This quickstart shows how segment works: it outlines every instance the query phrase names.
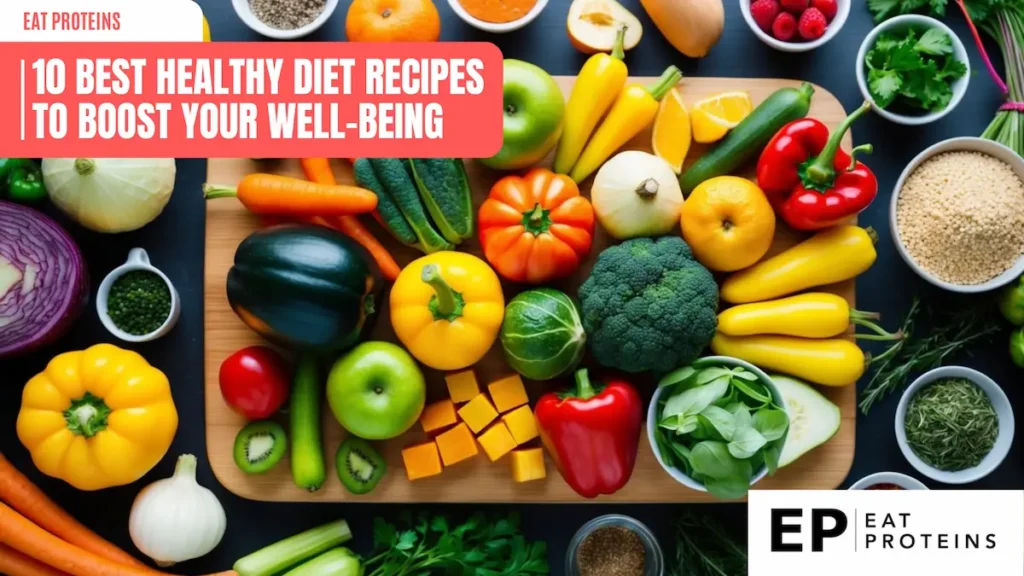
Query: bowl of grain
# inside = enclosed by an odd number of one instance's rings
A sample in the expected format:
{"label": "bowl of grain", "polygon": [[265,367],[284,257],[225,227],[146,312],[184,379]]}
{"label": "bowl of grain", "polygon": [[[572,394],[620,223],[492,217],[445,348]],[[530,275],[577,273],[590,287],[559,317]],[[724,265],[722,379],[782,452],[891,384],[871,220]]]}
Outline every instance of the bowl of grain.
{"label": "bowl of grain", "polygon": [[266,37],[282,40],[296,39],[310,34],[324,25],[330,18],[338,6],[338,0],[232,0],[233,7],[241,20],[252,30]]}
{"label": "bowl of grain", "polygon": [[609,514],[592,519],[579,529],[569,544],[566,556],[565,576],[601,576],[612,574],[627,576],[662,576],[665,570],[663,553],[656,538],[649,528],[634,518],[616,514]]}
{"label": "bowl of grain", "polygon": [[961,293],[981,293],[1004,286],[1024,273],[1024,159],[1006,146],[982,138],[964,137],[943,141],[927,149],[914,158],[901,175],[892,194],[890,210],[890,227],[896,247],[904,261],[920,276],[932,284],[949,291]]}

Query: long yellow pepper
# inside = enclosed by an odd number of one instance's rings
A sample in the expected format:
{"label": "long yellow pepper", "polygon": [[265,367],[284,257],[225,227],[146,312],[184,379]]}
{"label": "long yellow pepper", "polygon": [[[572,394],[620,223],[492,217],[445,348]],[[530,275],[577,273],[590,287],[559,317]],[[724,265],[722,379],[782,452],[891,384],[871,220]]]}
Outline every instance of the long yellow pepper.
{"label": "long yellow pepper", "polygon": [[766,370],[785,373],[820,385],[838,387],[855,384],[864,373],[870,361],[861,349],[852,341],[840,338],[828,339],[808,339],[785,336],[764,335],[736,337],[725,335],[719,332],[713,338],[710,347],[714,354],[739,358]]}
{"label": "long yellow pepper", "polygon": [[728,336],[744,336],[773,334],[809,338],[830,338],[846,333],[851,325],[862,326],[870,330],[875,334],[856,334],[858,338],[870,340],[897,340],[901,335],[889,333],[872,321],[880,318],[879,314],[852,309],[843,297],[831,293],[811,292],[769,301],[743,304],[726,309],[718,315],[718,331]]}
{"label": "long yellow pepper", "polygon": [[559,142],[553,167],[557,174],[568,174],[579,157],[599,121],[613,104],[625,85],[628,75],[628,70],[624,60],[624,39],[627,27],[623,25],[618,32],[611,54],[598,53],[590,57],[581,69],[578,75],[566,107],[563,135]]}
{"label": "long yellow pepper", "polygon": [[656,83],[648,87],[637,84],[631,84],[622,91],[603,122],[590,141],[576,164],[570,172],[570,177],[579,184],[594,172],[617,150],[650,125],[656,117],[660,100],[682,79],[682,73],[676,66],[669,66]]}

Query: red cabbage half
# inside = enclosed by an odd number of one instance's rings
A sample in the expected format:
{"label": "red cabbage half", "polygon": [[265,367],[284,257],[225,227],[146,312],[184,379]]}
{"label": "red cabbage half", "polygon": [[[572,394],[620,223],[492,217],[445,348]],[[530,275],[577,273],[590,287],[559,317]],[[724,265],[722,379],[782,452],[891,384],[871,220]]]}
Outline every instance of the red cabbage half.
{"label": "red cabbage half", "polygon": [[50,343],[62,335],[82,311],[88,299],[89,287],[87,272],[81,252],[72,238],[54,220],[35,210],[0,200],[0,358],[17,355]]}

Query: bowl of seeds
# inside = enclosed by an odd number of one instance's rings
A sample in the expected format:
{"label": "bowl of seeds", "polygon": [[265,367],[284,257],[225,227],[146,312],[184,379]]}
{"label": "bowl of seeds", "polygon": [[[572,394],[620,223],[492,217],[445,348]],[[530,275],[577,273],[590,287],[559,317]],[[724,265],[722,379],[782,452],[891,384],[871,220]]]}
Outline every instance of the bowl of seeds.
{"label": "bowl of seeds", "polygon": [[96,301],[97,312],[102,323],[109,332],[123,341],[132,342],[145,342],[157,339],[170,332],[180,315],[180,299],[176,290],[166,275],[150,263],[149,255],[143,248],[135,248],[130,251],[126,262],[109,273],[99,286]]}
{"label": "bowl of seeds", "polygon": [[571,576],[662,576],[664,572],[664,560],[660,546],[652,532],[638,520],[627,516],[611,514],[595,518],[580,528],[570,542],[566,557],[565,574]]}
{"label": "bowl of seeds", "polygon": [[943,141],[923,151],[907,166],[897,183],[891,198],[890,226],[897,249],[904,260],[922,278],[943,289],[961,293],[979,293],[996,289],[1018,278],[1024,271],[1024,159],[1004,145],[983,138],[964,137]]}
{"label": "bowl of seeds", "polygon": [[966,484],[985,477],[999,466],[1008,454],[1013,440],[1015,424],[1011,405],[1001,387],[989,377],[973,369],[956,366],[947,366],[934,369],[917,378],[905,391],[896,410],[895,429],[897,441],[906,459],[920,473],[934,480],[948,484]]}
{"label": "bowl of seeds", "polygon": [[306,36],[323,26],[330,18],[338,6],[338,0],[232,0],[233,7],[241,20],[252,30],[266,37],[282,40],[290,40]]}

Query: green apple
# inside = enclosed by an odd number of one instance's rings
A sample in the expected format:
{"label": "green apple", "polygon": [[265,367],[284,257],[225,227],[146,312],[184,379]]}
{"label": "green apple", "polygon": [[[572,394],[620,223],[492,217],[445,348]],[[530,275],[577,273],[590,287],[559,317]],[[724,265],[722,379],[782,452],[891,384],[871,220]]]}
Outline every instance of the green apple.
{"label": "green apple", "polygon": [[349,432],[364,439],[383,440],[399,436],[416,423],[424,407],[426,394],[424,377],[416,362],[402,347],[386,342],[366,342],[357,346],[336,362],[330,372],[327,383],[327,396],[330,407],[339,423]]}
{"label": "green apple", "polygon": [[541,160],[554,148],[561,134],[565,105],[563,93],[552,77],[540,67],[520,60],[506,59],[504,63],[504,97],[503,146],[495,156],[480,160],[484,165],[497,170],[516,170],[535,164]]}

